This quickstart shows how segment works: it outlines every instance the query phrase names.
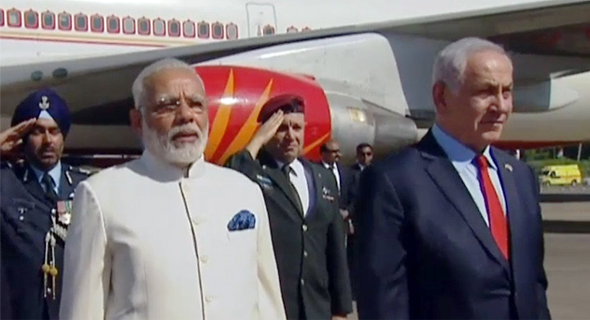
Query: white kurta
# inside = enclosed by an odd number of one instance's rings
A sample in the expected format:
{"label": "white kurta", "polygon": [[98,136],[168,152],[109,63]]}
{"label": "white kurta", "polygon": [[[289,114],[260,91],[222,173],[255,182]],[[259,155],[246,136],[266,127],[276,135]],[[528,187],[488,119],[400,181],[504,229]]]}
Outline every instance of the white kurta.
{"label": "white kurta", "polygon": [[[179,170],[159,162],[147,151],[140,158],[127,164],[106,169],[83,182],[77,188],[73,206],[73,220],[69,230],[65,253],[64,277],[60,316],[62,320],[121,319],[220,319],[285,319],[284,310],[264,199],[258,186],[236,171],[211,164],[201,160],[193,165],[187,177]],[[255,229],[229,231],[228,224],[235,215],[242,210],[248,210],[256,216]]]}

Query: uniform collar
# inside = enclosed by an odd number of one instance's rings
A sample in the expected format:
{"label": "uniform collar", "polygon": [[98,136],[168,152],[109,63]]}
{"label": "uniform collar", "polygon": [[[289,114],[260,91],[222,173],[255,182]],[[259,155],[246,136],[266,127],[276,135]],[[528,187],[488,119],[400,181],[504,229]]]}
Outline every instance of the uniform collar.
{"label": "uniform collar", "polygon": [[144,164],[146,166],[151,177],[162,182],[175,182],[187,179],[195,179],[201,177],[204,173],[206,163],[203,155],[189,167],[187,175],[185,170],[180,169],[161,160],[155,156],[149,151],[145,149],[140,159]]}
{"label": "uniform collar", "polygon": [[[450,160],[455,163],[466,164],[471,164],[473,160],[477,155],[474,151],[460,142],[442,129],[438,124],[433,124],[432,133],[437,142],[445,152]],[[482,154],[487,158],[489,164],[493,169],[497,170],[497,167],[491,155],[489,146],[486,146]]]}
{"label": "uniform collar", "polygon": [[56,191],[59,190],[61,180],[61,176],[62,168],[61,161],[58,161],[56,165],[51,169],[49,171],[45,171],[40,169],[36,167],[31,163],[29,163],[30,167],[35,174],[39,183],[39,184],[43,186],[42,182],[42,178],[45,173],[47,172],[53,180]]}

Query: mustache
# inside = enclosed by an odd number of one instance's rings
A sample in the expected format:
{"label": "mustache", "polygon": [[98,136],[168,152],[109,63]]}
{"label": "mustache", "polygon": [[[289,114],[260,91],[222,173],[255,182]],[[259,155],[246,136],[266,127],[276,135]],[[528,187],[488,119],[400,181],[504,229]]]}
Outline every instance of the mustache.
{"label": "mustache", "polygon": [[168,139],[173,139],[176,135],[183,134],[196,134],[199,138],[203,137],[203,132],[196,123],[188,123],[186,124],[185,124],[173,127],[168,133]]}

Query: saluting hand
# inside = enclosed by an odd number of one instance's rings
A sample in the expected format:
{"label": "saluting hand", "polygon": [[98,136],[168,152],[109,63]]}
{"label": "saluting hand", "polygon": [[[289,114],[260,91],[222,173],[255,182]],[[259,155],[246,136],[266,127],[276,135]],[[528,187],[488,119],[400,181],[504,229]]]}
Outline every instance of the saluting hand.
{"label": "saluting hand", "polygon": [[32,118],[8,129],[0,133],[0,139],[1,153],[3,156],[12,151],[16,147],[22,143],[22,138],[27,132],[31,130],[34,124],[36,123],[36,119]]}
{"label": "saluting hand", "polygon": [[276,133],[278,129],[281,125],[284,119],[284,115],[282,110],[278,110],[264,123],[260,127],[246,148],[249,151],[253,158],[257,158],[256,157],[261,147],[269,141]]}

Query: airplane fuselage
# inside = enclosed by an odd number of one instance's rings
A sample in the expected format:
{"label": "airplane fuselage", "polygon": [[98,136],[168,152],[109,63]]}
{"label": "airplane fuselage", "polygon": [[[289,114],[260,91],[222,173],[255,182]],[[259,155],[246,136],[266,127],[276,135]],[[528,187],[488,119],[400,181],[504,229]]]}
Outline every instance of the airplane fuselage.
{"label": "airplane fuselage", "polygon": [[[252,2],[245,0],[222,0],[215,2],[192,0],[163,1],[66,0],[50,2],[39,0],[4,0],[0,5],[0,66],[24,66],[31,63],[76,59],[199,44],[206,44],[279,34],[388,21],[404,21],[419,18],[441,16],[467,11],[515,5],[514,1],[504,0],[493,1],[475,0],[461,3],[449,0],[370,0],[366,1],[350,0],[277,0],[262,2]],[[221,58],[205,64],[229,64],[265,68],[291,73],[301,73],[315,76],[330,100],[330,93],[353,96],[361,101],[374,103],[402,117],[415,118],[417,114],[428,114],[432,121],[433,106],[430,100],[430,67],[435,54],[446,42],[385,33],[375,36],[343,37],[321,42],[316,45],[305,43],[282,47],[270,47],[260,51]],[[503,136],[503,143],[508,147],[530,147],[590,140],[587,124],[590,120],[590,95],[586,89],[590,82],[590,73],[552,78],[553,93],[566,98],[550,102],[562,104],[548,111],[524,110],[534,104],[534,90],[520,100]],[[346,134],[335,132],[335,108],[331,105],[333,136],[347,138]],[[540,66],[552,62],[551,58],[536,57],[535,63]],[[518,4],[552,2],[548,0],[519,0]],[[417,128],[422,134],[428,124]],[[1,123],[4,128],[7,120],[4,116]],[[531,57],[516,57],[525,61]]]}

